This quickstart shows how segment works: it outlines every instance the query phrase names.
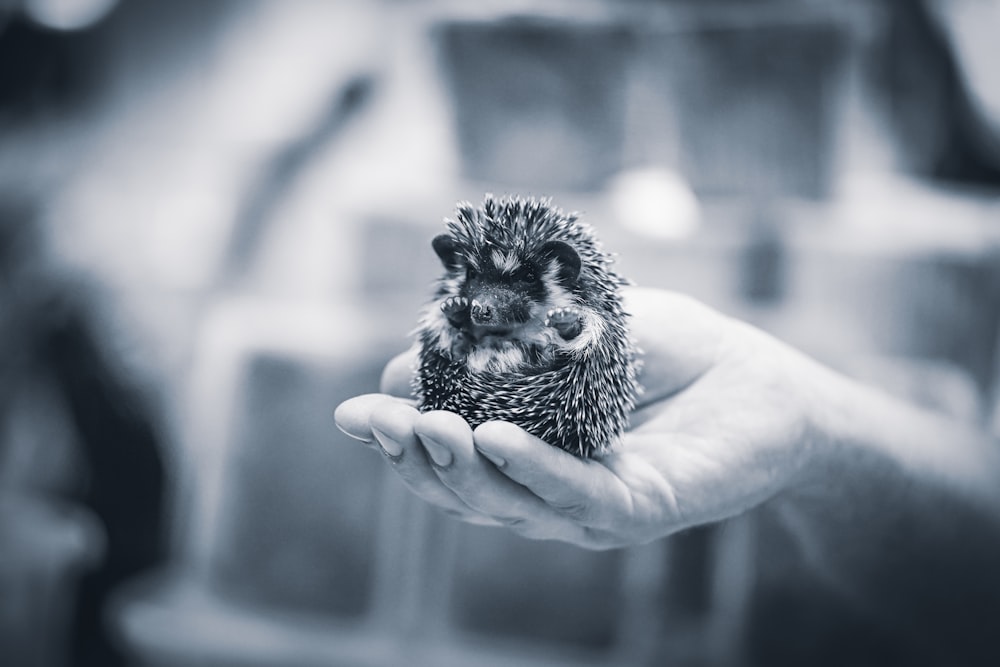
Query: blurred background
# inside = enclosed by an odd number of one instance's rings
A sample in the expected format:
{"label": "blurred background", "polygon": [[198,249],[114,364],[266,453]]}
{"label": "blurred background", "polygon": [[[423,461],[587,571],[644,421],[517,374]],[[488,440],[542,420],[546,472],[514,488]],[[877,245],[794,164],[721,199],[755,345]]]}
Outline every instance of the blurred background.
{"label": "blurred background", "polygon": [[332,423],[333,406],[349,396],[376,390],[383,363],[405,347],[438,266],[428,243],[460,198],[478,202],[485,192],[545,195],[594,224],[626,275],[643,285],[677,289],[766,329],[836,367],[914,401],[987,425],[994,421],[1000,229],[1000,3],[993,0],[705,0],[543,0],[534,2],[177,0],[0,0],[0,656],[11,666],[638,665],[920,664],[920,659],[818,586],[780,530],[755,513],[638,548],[596,553],[459,524],[412,500],[378,456],[343,437]]}

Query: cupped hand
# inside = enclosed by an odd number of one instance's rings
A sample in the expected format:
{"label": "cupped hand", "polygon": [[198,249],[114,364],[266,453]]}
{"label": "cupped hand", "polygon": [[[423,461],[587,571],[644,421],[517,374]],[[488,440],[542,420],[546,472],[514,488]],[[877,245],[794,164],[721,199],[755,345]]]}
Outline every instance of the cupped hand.
{"label": "cupped hand", "polygon": [[629,429],[609,455],[585,461],[549,445],[511,423],[488,422],[473,430],[459,415],[443,411],[419,412],[409,397],[415,349],[392,360],[383,373],[381,394],[360,395],[341,404],[335,413],[338,426],[349,435],[381,450],[404,483],[419,497],[472,524],[504,525],[529,538],[556,539],[596,549],[648,542],[687,527],[734,516],[801,482],[814,438],[812,425],[824,376],[816,364],[758,330],[724,316],[687,297],[664,291],[632,288],[626,291],[626,309],[632,313],[632,331],[642,351],[641,394]]}

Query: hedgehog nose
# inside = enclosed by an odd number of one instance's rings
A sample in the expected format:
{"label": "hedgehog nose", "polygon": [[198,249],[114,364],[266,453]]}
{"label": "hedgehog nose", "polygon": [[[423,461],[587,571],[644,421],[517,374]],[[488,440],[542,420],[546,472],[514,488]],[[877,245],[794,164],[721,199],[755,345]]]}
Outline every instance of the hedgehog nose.
{"label": "hedgehog nose", "polygon": [[497,328],[508,328],[525,323],[529,318],[530,314],[527,305],[520,296],[508,290],[494,288],[490,290],[483,290],[472,299],[470,305],[470,314],[472,323],[480,327]]}
{"label": "hedgehog nose", "polygon": [[494,309],[489,303],[485,303],[478,300],[473,300],[471,307],[471,314],[473,322],[480,325],[489,325],[494,318]]}

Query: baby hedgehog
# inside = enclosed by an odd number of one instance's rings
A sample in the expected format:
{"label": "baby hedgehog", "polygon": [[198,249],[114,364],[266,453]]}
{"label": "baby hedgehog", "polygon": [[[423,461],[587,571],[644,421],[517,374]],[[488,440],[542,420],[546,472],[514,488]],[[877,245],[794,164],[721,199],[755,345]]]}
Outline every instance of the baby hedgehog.
{"label": "baby hedgehog", "polygon": [[491,419],[512,422],[549,443],[586,459],[609,451],[625,428],[637,393],[637,354],[628,330],[628,316],[623,310],[619,289],[628,282],[611,269],[612,257],[601,248],[590,227],[542,200],[487,195],[480,209],[466,203],[458,204],[456,220],[446,220],[448,232],[434,238],[432,244],[446,271],[438,281],[435,297],[422,313],[417,331],[421,351],[414,385],[423,411],[441,409],[458,413],[474,427]]}

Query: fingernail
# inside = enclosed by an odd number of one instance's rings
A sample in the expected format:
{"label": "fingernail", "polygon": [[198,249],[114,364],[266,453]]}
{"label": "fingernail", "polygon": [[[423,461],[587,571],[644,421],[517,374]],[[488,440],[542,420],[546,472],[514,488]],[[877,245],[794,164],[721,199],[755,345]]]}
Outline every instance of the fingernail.
{"label": "fingernail", "polygon": [[369,439],[361,437],[350,432],[341,427],[340,424],[334,423],[340,431],[349,437],[357,441],[367,444],[371,444],[373,441]]}
{"label": "fingernail", "polygon": [[373,427],[372,432],[384,453],[391,458],[399,457],[403,451],[402,445],[398,442]]}
{"label": "fingernail", "polygon": [[506,461],[500,457],[495,454],[489,453],[477,448],[478,453],[493,463],[498,469],[502,468],[506,465]]}
{"label": "fingernail", "polygon": [[435,465],[440,468],[445,468],[451,465],[453,458],[451,451],[447,448],[433,440],[425,436],[421,436],[421,442]]}

